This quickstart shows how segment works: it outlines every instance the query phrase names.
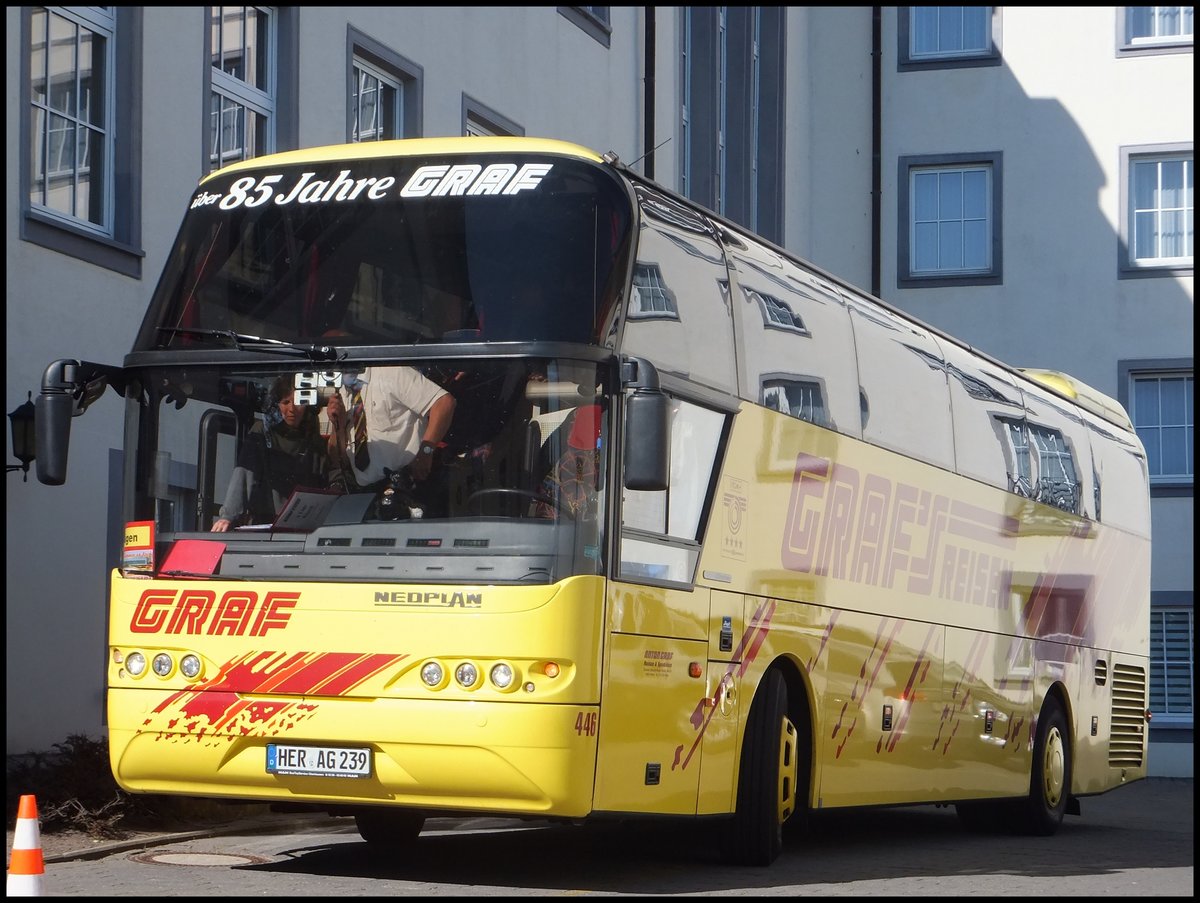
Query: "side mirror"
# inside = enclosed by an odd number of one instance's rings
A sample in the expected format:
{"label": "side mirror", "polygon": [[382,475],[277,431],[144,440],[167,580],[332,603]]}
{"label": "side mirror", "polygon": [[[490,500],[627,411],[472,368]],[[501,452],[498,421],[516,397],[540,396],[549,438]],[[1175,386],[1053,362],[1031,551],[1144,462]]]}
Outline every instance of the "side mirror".
{"label": "side mirror", "polygon": [[71,419],[81,414],[111,385],[120,393],[125,393],[120,368],[66,359],[51,362],[43,376],[41,393],[35,404],[36,462],[39,481],[48,485],[62,485],[66,478]]}
{"label": "side mirror", "polygon": [[638,388],[626,401],[624,485],[631,490],[660,491],[667,489],[669,484],[670,445],[669,434],[669,401],[664,392]]}
{"label": "side mirror", "polygon": [[58,360],[49,365],[44,373],[41,393],[36,401],[35,427],[36,431],[36,460],[38,480],[46,485],[62,485],[66,478],[70,431],[75,404],[73,396],[74,388],[67,371],[73,371],[79,363],[71,360]]}
{"label": "side mirror", "polygon": [[659,386],[657,371],[646,361],[634,358],[625,361],[625,385],[634,389],[626,398],[624,440],[624,484],[627,489],[646,491],[663,491],[669,487],[670,461],[670,402]]}

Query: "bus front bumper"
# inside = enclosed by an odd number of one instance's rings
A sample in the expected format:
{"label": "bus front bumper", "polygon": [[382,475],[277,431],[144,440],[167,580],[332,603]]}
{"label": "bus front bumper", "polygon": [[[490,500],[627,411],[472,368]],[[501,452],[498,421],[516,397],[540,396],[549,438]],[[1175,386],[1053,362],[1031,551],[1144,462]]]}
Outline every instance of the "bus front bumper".
{"label": "bus front bumper", "polygon": [[[338,805],[387,804],[434,810],[579,818],[591,812],[596,750],[596,739],[577,727],[596,706],[527,703],[385,699],[358,700],[297,698],[252,700],[234,693],[207,693],[205,729],[184,717],[161,722],[154,715],[163,695],[152,690],[109,688],[110,764],[119,786],[133,792]],[[370,749],[371,765],[366,777],[343,777],[268,772],[268,748],[271,744],[318,749]],[[254,727],[263,722],[280,728],[269,734]]]}

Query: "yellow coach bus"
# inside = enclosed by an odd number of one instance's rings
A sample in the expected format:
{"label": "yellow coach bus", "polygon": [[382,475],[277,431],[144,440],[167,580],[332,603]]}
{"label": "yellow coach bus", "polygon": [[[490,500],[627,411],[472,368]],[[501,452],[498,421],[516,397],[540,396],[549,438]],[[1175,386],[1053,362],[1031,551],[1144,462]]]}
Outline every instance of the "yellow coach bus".
{"label": "yellow coach bus", "polygon": [[[63,358],[46,368],[37,414],[39,478],[65,481],[70,420],[110,386],[125,398],[125,548],[110,577],[107,697],[112,771],[125,790],[298,804],[353,816],[369,843],[411,842],[429,815],[470,814],[569,819],[664,816],[708,819],[732,862],[766,865],[781,852],[783,823],[815,810],[917,803],[955,804],[967,825],[1051,834],[1082,799],[1146,776],[1150,530],[1146,454],[1119,404],[1064,374],[1007,367],[640,176],[609,155],[551,139],[415,139],[310,149],[250,159],[202,179],[132,349],[120,367]],[[351,453],[382,446],[415,411],[421,448],[396,440],[392,468],[360,470]],[[384,439],[343,430],[348,389],[364,384]],[[418,383],[454,400],[448,428],[424,401],[409,408],[383,387]],[[253,472],[259,499],[242,510],[229,502],[241,471]],[[310,467],[295,469],[286,454],[307,442]]]}

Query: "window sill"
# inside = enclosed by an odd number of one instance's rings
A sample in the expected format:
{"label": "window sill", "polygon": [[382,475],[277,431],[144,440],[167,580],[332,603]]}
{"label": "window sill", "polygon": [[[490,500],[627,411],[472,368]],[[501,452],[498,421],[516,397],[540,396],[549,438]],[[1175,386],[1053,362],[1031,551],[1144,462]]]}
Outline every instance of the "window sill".
{"label": "window sill", "polygon": [[22,219],[21,238],[33,244],[136,279],[142,279],[142,264],[145,254],[143,250],[112,239],[75,228],[66,223],[32,210],[26,210]]}

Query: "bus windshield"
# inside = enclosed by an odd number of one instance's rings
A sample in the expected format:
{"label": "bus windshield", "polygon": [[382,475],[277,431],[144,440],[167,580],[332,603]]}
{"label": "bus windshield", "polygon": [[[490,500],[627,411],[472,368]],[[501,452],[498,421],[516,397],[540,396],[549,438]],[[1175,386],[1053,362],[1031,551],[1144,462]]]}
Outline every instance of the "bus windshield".
{"label": "bus windshield", "polygon": [[[162,549],[182,538],[220,540],[226,548],[207,576],[241,579],[417,581],[423,583],[550,583],[571,575],[601,573],[608,458],[608,410],[602,394],[608,368],[595,363],[543,358],[472,358],[361,367],[345,372],[304,370],[306,363],[251,369],[245,365],[145,368],[127,388],[130,453],[126,480],[135,521],[152,522]],[[401,375],[451,393],[455,402],[452,424],[432,452],[429,471],[418,474],[411,465],[377,469],[368,479],[339,461],[330,442],[329,400],[362,377],[379,386],[392,385]],[[365,443],[382,456],[381,439]]]}
{"label": "bus windshield", "polygon": [[404,345],[451,342],[553,341],[603,344],[612,334],[629,242],[631,202],[618,182],[603,168],[581,160],[516,153],[494,162],[471,163],[469,155],[441,158],[378,157],[236,170],[205,181],[195,194],[135,344],[135,351],[210,347],[215,334],[293,342],[336,338],[336,345]]}

